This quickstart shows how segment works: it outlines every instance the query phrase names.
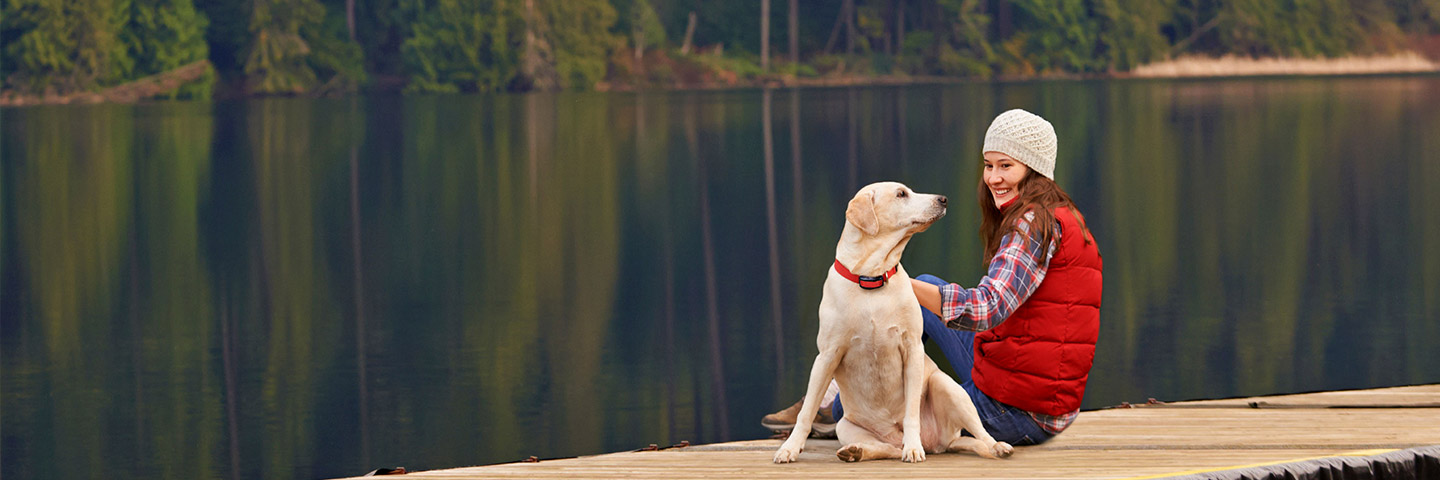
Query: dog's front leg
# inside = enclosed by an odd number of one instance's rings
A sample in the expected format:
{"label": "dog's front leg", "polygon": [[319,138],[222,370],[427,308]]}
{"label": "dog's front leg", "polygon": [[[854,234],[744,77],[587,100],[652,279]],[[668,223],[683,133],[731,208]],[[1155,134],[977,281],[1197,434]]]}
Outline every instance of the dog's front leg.
{"label": "dog's front leg", "polygon": [[803,403],[794,428],[787,439],[777,451],[773,461],[777,463],[787,463],[796,461],[810,433],[814,419],[825,391],[833,377],[834,371],[843,355],[843,351],[836,349],[823,349],[817,357],[813,366]]}
{"label": "dog's front leg", "polygon": [[925,362],[923,346],[917,341],[907,342],[909,346],[904,353],[904,375],[905,411],[902,425],[903,429],[903,442],[902,461],[909,462],[923,462],[926,458],[922,443],[920,431],[920,412],[922,395],[925,382]]}

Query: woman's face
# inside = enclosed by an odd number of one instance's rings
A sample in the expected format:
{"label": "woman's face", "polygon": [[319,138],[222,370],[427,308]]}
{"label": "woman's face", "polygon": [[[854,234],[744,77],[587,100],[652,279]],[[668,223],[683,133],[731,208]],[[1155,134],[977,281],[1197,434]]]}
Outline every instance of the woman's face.
{"label": "woman's face", "polygon": [[1010,156],[999,152],[992,151],[983,153],[984,163],[982,178],[989,189],[997,209],[1019,195],[1018,186],[1029,170],[1026,166]]}

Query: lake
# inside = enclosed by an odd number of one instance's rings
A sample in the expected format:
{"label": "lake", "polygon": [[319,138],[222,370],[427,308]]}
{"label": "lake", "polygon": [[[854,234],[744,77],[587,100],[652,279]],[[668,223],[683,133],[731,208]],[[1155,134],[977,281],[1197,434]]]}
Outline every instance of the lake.
{"label": "lake", "polygon": [[850,196],[864,184],[890,179],[951,198],[949,215],[909,243],[905,268],[973,286],[984,273],[975,196],[984,131],[995,114],[1014,107],[1037,112],[1055,124],[1060,144],[1055,177],[1083,210],[1106,263],[1100,344],[1083,405],[1095,408],[1155,398],[1168,401],[1440,382],[1440,105],[1440,76],[1201,80],[1104,80],[734,91],[293,99],[0,109],[0,360],[0,474],[7,478],[310,478],[358,475],[383,466],[428,469],[583,455],[661,445],[766,438],[758,418],[800,398],[814,354],[818,302]]}

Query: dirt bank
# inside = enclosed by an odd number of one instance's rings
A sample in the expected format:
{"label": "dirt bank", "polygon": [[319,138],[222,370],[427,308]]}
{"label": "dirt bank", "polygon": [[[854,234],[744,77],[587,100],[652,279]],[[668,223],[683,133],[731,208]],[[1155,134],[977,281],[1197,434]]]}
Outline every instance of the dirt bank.
{"label": "dirt bank", "polygon": [[1259,59],[1234,56],[1226,56],[1218,58],[1202,57],[1183,57],[1168,61],[1141,66],[1128,73],[1116,75],[1122,77],[1156,78],[1207,77],[1294,75],[1349,75],[1407,73],[1440,73],[1440,64],[1416,52],[1405,52],[1399,54],[1384,56],[1307,59],[1297,58],[1263,58]]}

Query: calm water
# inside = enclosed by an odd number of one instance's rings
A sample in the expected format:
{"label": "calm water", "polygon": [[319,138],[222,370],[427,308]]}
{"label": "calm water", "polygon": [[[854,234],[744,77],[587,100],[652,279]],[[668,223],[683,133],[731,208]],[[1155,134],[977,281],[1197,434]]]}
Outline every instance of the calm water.
{"label": "calm water", "polygon": [[4,478],[168,477],[309,478],[360,474],[383,465],[427,469],[597,453],[646,446],[765,437],[757,418],[798,398],[813,355],[820,287],[852,192],[871,181],[894,180],[953,198],[950,215],[909,244],[906,267],[972,285],[982,274],[975,191],[982,134],[995,113],[1019,106],[1049,117],[1061,138],[1057,177],[1085,212],[1107,262],[1102,333],[1085,405],[1092,408],[1154,398],[1172,400],[1440,382],[1440,77],[1157,82],[1113,81],[694,93],[468,96],[28,108],[1,110],[0,355],[0,464]]}

